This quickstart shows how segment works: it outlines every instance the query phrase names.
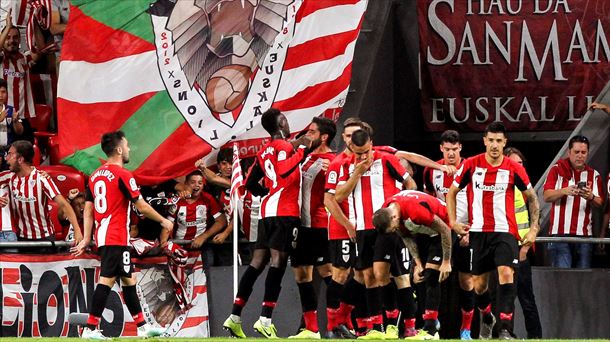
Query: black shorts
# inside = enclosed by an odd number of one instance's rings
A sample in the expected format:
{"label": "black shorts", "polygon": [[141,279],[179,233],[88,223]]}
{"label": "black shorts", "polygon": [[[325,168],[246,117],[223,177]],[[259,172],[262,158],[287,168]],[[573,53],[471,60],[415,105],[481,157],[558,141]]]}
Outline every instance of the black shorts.
{"label": "black shorts", "polygon": [[356,248],[355,243],[348,239],[340,239],[336,240],[329,240],[329,247],[330,261],[333,267],[347,269],[353,267],[355,262],[356,256]]}
{"label": "black shorts", "polygon": [[386,262],[390,264],[390,272],[393,277],[397,277],[402,275],[409,274],[410,264],[410,256],[402,238],[397,233],[391,233],[387,234],[378,234],[375,244],[374,258],[373,262]]}
{"label": "black shorts", "polygon": [[519,252],[517,239],[511,233],[496,233],[470,232],[470,245],[472,249],[472,275],[480,275],[494,270],[499,266],[509,266],[515,268],[518,266],[518,254]]}
{"label": "black shorts", "polygon": [[465,273],[472,273],[472,249],[470,244],[466,246],[460,246],[460,239],[458,239],[456,234],[451,234],[457,237],[454,239],[452,255],[453,262],[453,266],[458,272]]}
{"label": "black shorts", "polygon": [[420,258],[424,264],[423,266],[428,263],[436,265],[442,265],[442,248],[441,239],[440,235],[433,236],[423,235],[420,234],[415,238]]}
{"label": "black shorts", "polygon": [[100,276],[109,278],[116,277],[131,277],[131,273],[133,272],[133,266],[131,262],[131,257],[129,249],[127,246],[103,246],[98,248],[98,252],[101,260],[101,267]]}
{"label": "black shorts", "polygon": [[291,266],[295,267],[302,266],[317,266],[329,263],[330,261],[329,255],[328,234],[327,229],[304,227],[300,227],[298,233],[296,246],[291,256]]}
{"label": "black shorts", "polygon": [[368,230],[360,231],[356,231],[356,237],[357,251],[356,260],[354,268],[357,270],[362,270],[373,267],[373,262],[375,247],[375,243],[377,235],[377,231],[373,229]]}
{"label": "black shorts", "polygon": [[300,219],[297,217],[270,217],[258,220],[258,237],[255,245],[255,249],[271,249],[291,253],[296,246],[298,234],[298,228],[300,225]]}

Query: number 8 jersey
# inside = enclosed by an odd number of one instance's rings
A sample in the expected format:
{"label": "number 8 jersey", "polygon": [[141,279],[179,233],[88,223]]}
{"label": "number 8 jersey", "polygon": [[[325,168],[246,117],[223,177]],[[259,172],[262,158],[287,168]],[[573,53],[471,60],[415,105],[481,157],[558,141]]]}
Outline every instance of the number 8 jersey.
{"label": "number 8 jersey", "polygon": [[98,247],[107,246],[127,246],[129,239],[129,231],[131,208],[131,202],[137,201],[141,196],[138,186],[130,171],[120,166],[112,164],[105,164],[99,168],[92,174],[90,178],[86,196],[86,200],[92,202],[94,206],[95,234],[95,240]]}

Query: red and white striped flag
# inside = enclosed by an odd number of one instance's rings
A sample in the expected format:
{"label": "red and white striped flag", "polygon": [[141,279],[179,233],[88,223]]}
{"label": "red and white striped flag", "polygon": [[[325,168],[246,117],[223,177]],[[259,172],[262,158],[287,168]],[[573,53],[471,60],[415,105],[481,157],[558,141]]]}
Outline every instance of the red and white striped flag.
{"label": "red and white striped flag", "polygon": [[[239,154],[239,150],[237,144],[233,144],[233,160],[232,167],[231,188],[230,192],[232,201],[238,197],[242,197],[244,192],[243,188],[245,184],[240,162]],[[232,207],[236,204],[232,203]]]}

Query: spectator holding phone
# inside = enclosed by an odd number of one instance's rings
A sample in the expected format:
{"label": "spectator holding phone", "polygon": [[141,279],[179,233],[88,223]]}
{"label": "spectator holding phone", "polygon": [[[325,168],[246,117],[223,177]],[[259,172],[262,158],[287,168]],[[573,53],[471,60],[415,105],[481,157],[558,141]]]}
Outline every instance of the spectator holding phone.
{"label": "spectator holding phone", "polygon": [[[567,158],[559,160],[550,170],[544,185],[544,201],[552,203],[551,212],[551,222],[549,232],[549,236],[566,236],[589,237],[593,236],[592,223],[592,207],[599,207],[603,205],[600,174],[586,163],[589,151],[589,139],[581,134],[572,137],[569,141]],[[574,244],[559,242],[549,244],[548,248],[552,266],[560,268],[591,268],[592,245],[586,243]]]}

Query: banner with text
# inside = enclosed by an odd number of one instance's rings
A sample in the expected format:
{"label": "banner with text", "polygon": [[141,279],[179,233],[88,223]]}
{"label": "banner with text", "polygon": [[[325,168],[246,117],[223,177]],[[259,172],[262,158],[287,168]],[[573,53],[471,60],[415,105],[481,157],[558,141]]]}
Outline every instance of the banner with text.
{"label": "banner with text", "polygon": [[[77,312],[84,313],[90,308],[95,286],[99,278],[99,260],[91,255],[75,258],[69,255],[22,255],[0,254],[0,294],[3,299],[0,303],[1,331],[3,337],[56,337],[63,336],[78,337],[78,328],[68,324],[69,314]],[[198,253],[189,256],[190,267],[187,279],[183,286],[191,304],[185,309],[180,310],[165,257],[134,259],[138,281],[138,292],[142,305],[144,315],[149,323],[167,327],[166,337],[209,337],[208,310],[206,279]],[[124,303],[120,288],[116,284],[108,298],[100,327],[106,337],[136,336],[136,326]]]}
{"label": "banner with text", "polygon": [[602,0],[418,0],[418,13],[420,46],[421,102],[426,131],[439,131],[451,128],[482,131],[489,122],[502,121],[511,131],[542,130],[571,130],[576,126],[590,104],[610,79],[610,45],[607,38],[610,34],[610,2]]}

